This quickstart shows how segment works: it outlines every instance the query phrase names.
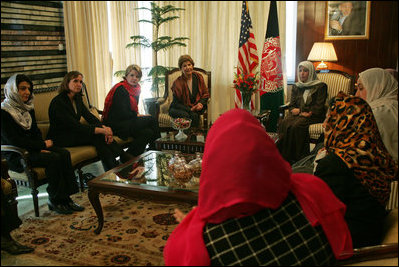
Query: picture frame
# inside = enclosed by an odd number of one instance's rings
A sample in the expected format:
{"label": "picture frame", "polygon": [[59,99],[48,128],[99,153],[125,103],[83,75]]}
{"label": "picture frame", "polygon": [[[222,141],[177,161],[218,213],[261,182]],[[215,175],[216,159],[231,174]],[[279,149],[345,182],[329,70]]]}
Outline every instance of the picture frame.
{"label": "picture frame", "polygon": [[337,40],[360,39],[369,39],[370,11],[371,1],[326,1],[326,12],[325,35],[325,40]]}

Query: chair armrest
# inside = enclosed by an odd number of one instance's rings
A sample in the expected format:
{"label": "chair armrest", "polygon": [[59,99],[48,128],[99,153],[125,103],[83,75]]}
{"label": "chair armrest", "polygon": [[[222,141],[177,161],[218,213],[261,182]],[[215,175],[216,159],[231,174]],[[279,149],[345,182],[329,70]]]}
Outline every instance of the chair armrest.
{"label": "chair armrest", "polygon": [[286,111],[291,107],[290,103],[289,102],[286,104],[282,105],[278,107],[279,119],[280,120],[284,118],[285,116]]}
{"label": "chair armrest", "polygon": [[14,152],[20,155],[21,157],[21,161],[20,161],[28,178],[30,184],[33,184],[34,182],[33,178],[34,179],[33,175],[31,171],[32,168],[31,163],[29,159],[29,152],[25,149],[16,146],[8,145],[1,145],[1,151]]}
{"label": "chair armrest", "polygon": [[391,243],[389,244],[384,244],[366,247],[358,248],[353,250],[353,256],[347,259],[338,261],[336,265],[345,265],[357,263],[367,261],[372,261],[384,259],[389,258],[398,257],[398,243]]}
{"label": "chair armrest", "polygon": [[1,145],[1,151],[4,152],[2,151],[14,152],[20,155],[22,159],[21,158],[21,163],[23,167],[28,166],[30,162],[29,159],[29,152],[25,149],[16,146],[8,145]]}
{"label": "chair armrest", "polygon": [[290,108],[290,103],[286,103],[288,104],[280,105],[278,108],[279,112],[281,112],[285,111],[285,110]]}
{"label": "chair armrest", "polygon": [[159,105],[165,102],[166,100],[167,99],[163,97],[159,97],[161,98],[158,98],[156,102],[158,103],[156,104],[160,104]]}

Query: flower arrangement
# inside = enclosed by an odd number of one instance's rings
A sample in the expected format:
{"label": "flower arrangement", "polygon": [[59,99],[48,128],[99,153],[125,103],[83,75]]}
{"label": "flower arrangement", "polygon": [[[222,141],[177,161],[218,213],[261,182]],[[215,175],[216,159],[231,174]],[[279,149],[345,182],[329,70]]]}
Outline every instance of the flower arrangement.
{"label": "flower arrangement", "polygon": [[241,73],[239,74],[235,73],[234,86],[234,88],[240,90],[242,94],[243,93],[249,93],[251,94],[257,91],[258,83],[257,72],[256,74],[252,73],[247,73],[245,74]]}
{"label": "flower arrangement", "polygon": [[241,90],[242,100],[242,108],[246,109],[250,111],[250,107],[249,107],[252,94],[258,90],[258,81],[257,74],[259,73],[253,74],[255,73],[241,73],[239,74],[235,73],[234,86],[234,88],[239,90],[240,92]]}

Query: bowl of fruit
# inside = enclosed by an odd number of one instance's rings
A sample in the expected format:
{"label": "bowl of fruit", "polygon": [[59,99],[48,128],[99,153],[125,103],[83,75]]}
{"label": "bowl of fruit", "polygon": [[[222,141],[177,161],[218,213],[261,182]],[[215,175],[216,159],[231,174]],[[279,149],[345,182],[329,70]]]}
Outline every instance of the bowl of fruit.
{"label": "bowl of fruit", "polygon": [[191,121],[190,119],[180,118],[176,118],[172,119],[172,126],[174,129],[179,131],[177,135],[175,137],[176,140],[181,141],[185,140],[187,139],[187,135],[182,131],[189,129],[191,125]]}

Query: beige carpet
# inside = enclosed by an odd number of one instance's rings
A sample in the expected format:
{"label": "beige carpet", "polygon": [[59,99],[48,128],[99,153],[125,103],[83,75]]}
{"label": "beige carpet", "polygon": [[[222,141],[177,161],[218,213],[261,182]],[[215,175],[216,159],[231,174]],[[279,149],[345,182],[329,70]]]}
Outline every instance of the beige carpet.
{"label": "beige carpet", "polygon": [[36,219],[32,211],[22,217],[23,223],[20,228],[13,231],[12,236],[21,243],[36,248],[33,253],[14,256],[2,251],[1,256],[1,265],[40,265],[44,266],[55,265],[61,266],[72,265],[103,265],[157,266],[164,265],[162,252],[167,239],[177,224],[172,215],[175,208],[180,208],[187,213],[192,207],[188,204],[166,204],[140,200],[132,200],[117,196],[109,195],[100,195],[100,201],[102,205],[105,219],[102,232],[97,236],[93,231],[97,226],[97,217],[87,197],[87,193],[78,193],[72,197],[78,203],[86,207],[84,212],[76,212],[71,215],[59,215],[49,210],[45,204],[40,209],[41,216]]}

